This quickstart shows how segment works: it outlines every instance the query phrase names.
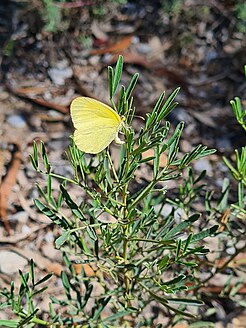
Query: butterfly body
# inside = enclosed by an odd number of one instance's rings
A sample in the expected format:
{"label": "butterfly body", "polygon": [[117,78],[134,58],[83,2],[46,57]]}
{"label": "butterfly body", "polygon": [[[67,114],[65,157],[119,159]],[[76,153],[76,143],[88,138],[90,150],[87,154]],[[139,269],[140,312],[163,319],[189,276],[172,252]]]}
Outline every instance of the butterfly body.
{"label": "butterfly body", "polygon": [[120,117],[117,112],[110,107],[103,103],[94,99],[86,97],[78,97],[73,100],[71,104],[71,115],[73,123],[75,128],[74,137],[74,141],[77,147],[81,150],[87,153],[96,154],[100,152],[104,149],[114,140],[118,143],[124,143],[119,139],[118,134],[123,124],[123,118]]}

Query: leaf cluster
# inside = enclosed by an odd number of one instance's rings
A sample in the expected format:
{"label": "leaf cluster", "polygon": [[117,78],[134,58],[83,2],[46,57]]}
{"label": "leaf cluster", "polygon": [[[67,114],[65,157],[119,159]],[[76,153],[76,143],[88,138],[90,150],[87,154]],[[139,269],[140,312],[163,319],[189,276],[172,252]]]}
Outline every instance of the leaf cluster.
{"label": "leaf cluster", "polygon": [[[176,216],[175,210],[187,201],[187,206],[193,202],[196,193],[200,190],[199,183],[203,175],[195,180],[189,172],[189,179],[181,191],[184,197],[180,202],[173,202],[171,211],[166,213],[165,206],[167,199],[166,181],[181,178],[184,169],[194,160],[212,154],[215,150],[208,150],[206,146],[198,145],[190,152],[182,155],[179,151],[179,143],[184,126],[182,121],[173,129],[166,119],[168,115],[177,105],[175,101],[179,88],[166,97],[163,91],[151,112],[147,114],[144,122],[137,133],[132,127],[132,122],[135,111],[132,93],[138,79],[138,73],[134,74],[128,86],[119,86],[123,68],[123,59],[120,55],[115,68],[109,67],[108,71],[110,100],[113,108],[124,117],[123,131],[125,142],[119,149],[118,164],[114,163],[109,147],[94,157],[77,150],[72,138],[67,153],[67,157],[73,169],[73,176],[68,177],[57,174],[50,163],[46,148],[43,142],[33,144],[33,154],[29,157],[35,170],[45,175],[47,180],[46,187],[37,186],[40,197],[34,200],[36,207],[61,228],[61,234],[56,240],[56,247],[65,253],[64,257],[68,272],[63,272],[61,277],[67,299],[61,300],[51,297],[52,303],[71,307],[67,317],[56,316],[56,320],[65,323],[86,324],[90,327],[109,327],[109,323],[122,324],[129,313],[133,319],[141,316],[146,306],[153,301],[164,306],[166,312],[193,319],[195,314],[187,310],[187,306],[200,306],[204,303],[196,297],[188,296],[187,291],[195,288],[195,277],[208,250],[203,243],[204,238],[217,234],[218,225],[211,225],[199,232],[195,228],[201,216],[190,209],[185,215]],[[73,268],[73,261],[92,267],[95,273],[94,277],[87,277],[83,269],[81,275],[77,275]],[[136,175],[145,167],[151,168],[151,178],[140,185],[136,183]],[[93,298],[92,293],[95,283],[100,284],[103,289],[102,294]],[[54,197],[53,179],[58,179],[60,183],[59,195]],[[81,189],[81,197],[74,199],[71,192],[72,187]],[[163,154],[167,157],[166,165],[161,165],[160,159]],[[106,307],[110,309],[111,315],[105,318],[103,312]],[[92,303],[89,313],[85,310],[89,299]],[[143,155],[147,151],[152,151],[152,155],[147,158]],[[84,286],[85,294],[81,294],[80,285]],[[118,102],[114,100],[118,93]]]}

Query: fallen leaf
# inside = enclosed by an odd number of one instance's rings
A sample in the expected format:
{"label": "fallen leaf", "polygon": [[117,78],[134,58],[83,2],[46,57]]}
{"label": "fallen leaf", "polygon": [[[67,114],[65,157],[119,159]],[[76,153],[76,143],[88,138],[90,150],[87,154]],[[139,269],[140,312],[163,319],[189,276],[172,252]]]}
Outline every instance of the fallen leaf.
{"label": "fallen leaf", "polygon": [[12,159],[8,171],[1,184],[0,189],[0,216],[2,220],[6,230],[10,236],[11,232],[12,234],[11,228],[7,219],[8,200],[12,189],[16,182],[16,179],[18,171],[20,166],[21,160],[21,153],[19,145],[15,144],[14,149],[12,153]]}
{"label": "fallen leaf", "polygon": [[96,276],[96,272],[93,270],[91,266],[87,264],[77,263],[73,263],[73,266],[77,275],[81,274],[82,270],[82,268],[83,268],[87,277],[91,277]]}
{"label": "fallen leaf", "polygon": [[18,93],[21,94],[28,94],[26,95],[33,94],[39,94],[45,92],[47,89],[47,87],[43,87],[38,86],[34,87],[22,87],[14,90]]}
{"label": "fallen leaf", "polygon": [[[132,36],[128,36],[124,38],[123,38],[115,43],[116,44],[112,44],[102,49],[95,49],[91,50],[90,54],[93,55],[100,55],[108,53],[119,53],[123,52],[130,47],[132,40]],[[125,59],[124,60],[125,62]]]}
{"label": "fallen leaf", "polygon": [[220,226],[218,230],[219,232],[223,232],[225,228],[227,223],[230,216],[231,211],[230,209],[226,209],[220,218],[219,217]]}

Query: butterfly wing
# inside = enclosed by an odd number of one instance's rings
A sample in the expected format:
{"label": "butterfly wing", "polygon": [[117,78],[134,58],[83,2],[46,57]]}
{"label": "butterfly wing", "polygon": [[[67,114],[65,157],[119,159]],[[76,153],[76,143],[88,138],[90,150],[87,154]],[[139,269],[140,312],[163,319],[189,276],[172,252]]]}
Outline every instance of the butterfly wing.
{"label": "butterfly wing", "polygon": [[122,121],[119,115],[111,108],[105,104],[91,98],[85,97],[78,97],[72,101],[71,106],[71,115],[72,119],[75,129],[74,137],[74,141],[77,147],[84,152],[94,154],[98,153],[104,149],[117,137]]}

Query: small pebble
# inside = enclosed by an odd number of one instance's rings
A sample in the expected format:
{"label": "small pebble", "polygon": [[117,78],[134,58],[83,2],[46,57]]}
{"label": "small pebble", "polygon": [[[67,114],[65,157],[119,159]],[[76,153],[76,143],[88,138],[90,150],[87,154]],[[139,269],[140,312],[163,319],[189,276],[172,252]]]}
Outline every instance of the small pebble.
{"label": "small pebble", "polygon": [[24,128],[26,126],[26,122],[22,116],[20,115],[10,115],[7,119],[7,123],[8,123],[12,126],[16,128]]}
{"label": "small pebble", "polygon": [[[161,213],[165,218],[169,216],[172,211],[173,207],[173,206],[169,204],[165,204],[162,209]],[[158,206],[155,206],[156,211],[160,210],[157,208],[161,205],[156,205]]]}
{"label": "small pebble", "polygon": [[177,208],[174,213],[174,218],[176,222],[176,223],[180,223],[180,221],[187,219],[187,216],[183,208]]}
{"label": "small pebble", "polygon": [[227,248],[226,253],[227,251],[227,254],[231,255],[235,254],[235,247],[231,247]]}
{"label": "small pebble", "polygon": [[21,228],[22,233],[27,234],[31,232],[31,228],[25,224],[24,226],[23,224],[22,230]]}
{"label": "small pebble", "polygon": [[98,64],[100,60],[100,56],[90,56],[88,60],[91,65],[94,66]]}
{"label": "small pebble", "polygon": [[28,220],[28,213],[24,211],[19,211],[14,214],[9,216],[9,220],[13,222],[19,223],[26,224]]}
{"label": "small pebble", "polygon": [[42,246],[42,251],[44,255],[45,256],[50,259],[53,260],[57,260],[55,261],[62,260],[62,256],[61,252],[57,249],[54,248],[53,244],[49,243],[50,244],[46,244]]}
{"label": "small pebble", "polygon": [[137,48],[138,52],[141,54],[145,55],[149,53],[150,53],[151,49],[149,45],[150,44],[144,43],[140,43]]}
{"label": "small pebble", "polygon": [[206,173],[209,175],[213,174],[212,173],[212,167],[208,160],[209,159],[203,158],[200,159],[195,161],[194,163],[194,167],[196,171],[201,172],[204,170],[206,170]]}
{"label": "small pebble", "polygon": [[16,253],[9,251],[2,250],[4,251],[0,251],[0,271],[5,274],[10,275],[18,272],[18,270],[23,270],[24,268],[28,263],[28,261],[27,260]]}
{"label": "small pebble", "polygon": [[69,67],[65,68],[61,68],[55,67],[56,68],[52,68],[48,69],[48,74],[50,77],[53,83],[57,85],[64,85],[67,78],[71,78],[73,74],[73,72],[71,68]]}
{"label": "small pebble", "polygon": [[49,231],[51,232],[46,233],[45,238],[44,236],[44,240],[48,243],[50,243],[54,242],[54,237],[53,232]]}

